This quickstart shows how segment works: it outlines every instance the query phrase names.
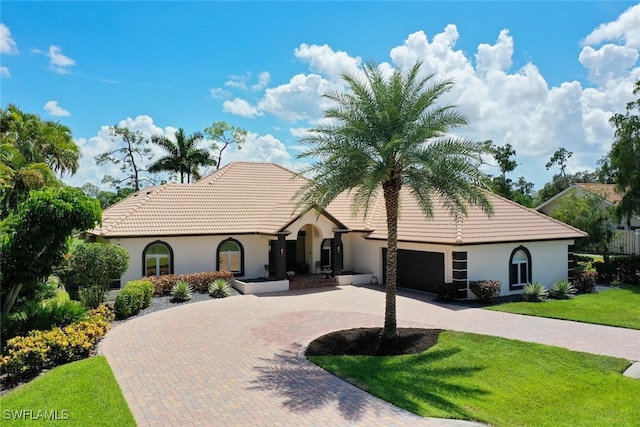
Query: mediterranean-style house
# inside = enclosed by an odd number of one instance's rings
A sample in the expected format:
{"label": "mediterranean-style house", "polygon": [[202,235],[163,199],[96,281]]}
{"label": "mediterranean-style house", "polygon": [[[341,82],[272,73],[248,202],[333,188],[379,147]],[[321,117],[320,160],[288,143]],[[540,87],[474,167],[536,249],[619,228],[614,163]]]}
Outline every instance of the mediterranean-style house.
{"label": "mediterranean-style house", "polygon": [[[535,208],[537,211],[547,215],[551,215],[552,211],[557,208],[563,199],[573,194],[581,195],[588,194],[593,194],[599,196],[602,200],[600,207],[603,209],[607,207],[616,206],[622,199],[622,195],[617,192],[614,184],[586,183],[576,183]],[[637,215],[632,215],[629,221],[623,220],[618,223],[612,221],[611,228],[617,232],[610,246],[611,253],[625,253],[629,254],[640,253],[640,243],[636,243],[639,237],[637,232],[633,232],[640,229],[640,217]]]}
{"label": "mediterranean-style house", "polygon": [[[129,251],[131,259],[130,267],[121,279],[122,284],[148,275],[173,274],[217,270],[231,271],[239,281],[269,277],[274,281],[285,281],[289,271],[316,273],[329,268],[336,277],[349,276],[351,272],[368,273],[367,281],[384,278],[387,233],[384,202],[381,194],[375,199],[367,216],[352,215],[350,194],[342,194],[321,213],[314,210],[300,214],[291,200],[307,179],[274,163],[235,162],[192,184],[171,183],[141,190],[104,211],[101,226],[88,231],[92,240],[120,245]],[[468,290],[468,281],[489,279],[502,281],[501,295],[519,294],[526,283],[536,281],[547,285],[572,275],[574,241],[587,236],[584,232],[493,194],[488,195],[495,212],[489,217],[478,208],[470,208],[467,217],[455,218],[434,197],[434,216],[427,219],[409,192],[402,190],[398,230],[398,286],[433,292],[438,284],[454,282],[460,298],[473,297]]]}

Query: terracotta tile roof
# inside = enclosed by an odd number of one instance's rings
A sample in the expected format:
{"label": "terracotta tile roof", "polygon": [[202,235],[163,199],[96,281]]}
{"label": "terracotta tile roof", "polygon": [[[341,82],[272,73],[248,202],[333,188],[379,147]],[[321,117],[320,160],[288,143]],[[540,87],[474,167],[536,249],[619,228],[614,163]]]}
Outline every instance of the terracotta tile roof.
{"label": "terracotta tile roof", "polygon": [[622,199],[623,195],[622,195],[616,191],[615,184],[584,183],[576,183],[575,185],[581,188],[594,194],[598,195],[616,206]]}
{"label": "terracotta tile roof", "polygon": [[[89,232],[107,237],[159,236],[257,233],[274,234],[296,218],[291,200],[296,191],[306,182],[305,178],[295,177],[295,173],[272,163],[237,162],[228,165],[194,184],[169,184],[142,190],[103,211],[103,225]],[[434,218],[426,219],[416,202],[408,191],[403,190],[401,197],[401,213],[399,221],[399,240],[451,244],[468,244],[530,240],[569,239],[587,236],[583,232],[493,194],[489,194],[495,213],[490,219],[478,209],[470,209],[468,217],[456,220],[434,200]],[[367,217],[352,215],[351,198],[347,193],[338,196],[325,211],[349,229],[370,232],[369,238],[386,239],[386,214],[381,191],[375,197]]]}

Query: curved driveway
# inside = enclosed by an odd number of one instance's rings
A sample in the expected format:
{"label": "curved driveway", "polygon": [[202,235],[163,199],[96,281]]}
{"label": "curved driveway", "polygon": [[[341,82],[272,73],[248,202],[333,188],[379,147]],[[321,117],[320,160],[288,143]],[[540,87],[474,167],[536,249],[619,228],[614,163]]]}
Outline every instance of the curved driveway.
{"label": "curved driveway", "polygon": [[[239,296],[190,304],[133,319],[113,328],[102,342],[101,350],[108,360],[139,426],[233,425],[238,426],[418,426],[441,426],[468,425],[472,423],[418,417],[372,396],[306,361],[302,353],[309,342],[322,334],[335,330],[356,327],[379,327],[383,324],[384,292],[379,288],[347,286],[323,290],[288,292],[274,294]],[[433,303],[430,295],[401,291],[397,299],[399,327],[420,327],[450,329],[493,335],[566,347],[570,349],[640,361],[640,331],[525,316]]]}

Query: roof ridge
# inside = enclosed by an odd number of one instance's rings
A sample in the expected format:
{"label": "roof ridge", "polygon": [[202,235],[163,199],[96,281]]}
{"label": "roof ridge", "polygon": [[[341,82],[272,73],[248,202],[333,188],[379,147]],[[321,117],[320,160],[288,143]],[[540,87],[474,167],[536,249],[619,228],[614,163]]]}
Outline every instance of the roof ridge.
{"label": "roof ridge", "polygon": [[218,180],[222,176],[228,172],[232,167],[241,162],[232,162],[219,169],[216,169],[215,171],[201,179],[195,182],[194,184],[205,184],[209,185]]}
{"label": "roof ridge", "polygon": [[103,229],[99,235],[102,235],[114,228],[137,211],[150,200],[163,191],[168,187],[175,184],[173,183],[161,184],[163,185],[151,187],[139,190],[128,197],[137,197],[138,194],[145,191],[148,191],[147,196],[143,198],[124,215],[123,215],[106,229]]}

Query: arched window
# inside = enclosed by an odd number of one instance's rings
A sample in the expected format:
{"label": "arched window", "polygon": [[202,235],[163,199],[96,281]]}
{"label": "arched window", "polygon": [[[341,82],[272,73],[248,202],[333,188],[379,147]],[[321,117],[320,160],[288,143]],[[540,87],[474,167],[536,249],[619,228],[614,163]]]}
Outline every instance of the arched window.
{"label": "arched window", "polygon": [[160,241],[156,241],[146,246],[143,252],[143,276],[159,276],[173,273],[173,251],[169,245]]}
{"label": "arched window", "polygon": [[230,238],[223,241],[218,245],[217,252],[217,271],[228,271],[232,273],[236,276],[244,276],[244,250],[242,244],[234,239]]}
{"label": "arched window", "polygon": [[531,254],[525,247],[521,246],[512,251],[509,268],[510,268],[510,290],[522,289],[525,284],[532,282],[531,271],[532,273],[531,262]]}

